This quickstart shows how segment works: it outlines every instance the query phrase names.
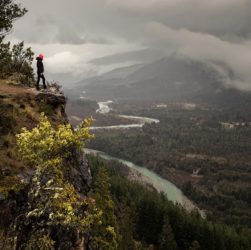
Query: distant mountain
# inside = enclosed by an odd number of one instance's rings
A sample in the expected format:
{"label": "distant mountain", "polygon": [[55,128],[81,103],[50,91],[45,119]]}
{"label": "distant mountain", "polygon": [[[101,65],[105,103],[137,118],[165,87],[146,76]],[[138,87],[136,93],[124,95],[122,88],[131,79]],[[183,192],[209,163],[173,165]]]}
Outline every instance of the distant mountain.
{"label": "distant mountain", "polygon": [[123,67],[122,67],[114,69],[101,75],[90,78],[88,78],[76,83],[77,84],[74,85],[82,87],[81,86],[91,85],[89,86],[98,85],[104,85],[104,86],[108,85],[112,86],[121,85],[125,84],[127,81],[127,77],[134,73],[135,72],[140,69],[145,65],[142,64],[137,64],[129,66]]}
{"label": "distant mountain", "polygon": [[154,100],[177,101],[187,101],[217,103],[235,103],[241,101],[246,101],[250,99],[249,94],[239,91],[235,89],[227,88],[225,83],[217,71],[213,68],[203,63],[189,60],[185,58],[178,58],[174,56],[170,56],[146,65],[135,65],[128,67],[117,69],[95,78],[87,79],[84,87],[80,82],[78,88],[85,90],[89,96],[96,98],[123,99]]}
{"label": "distant mountain", "polygon": [[97,65],[106,65],[122,63],[127,62],[140,62],[144,64],[153,62],[163,57],[163,51],[158,49],[151,49],[147,48],[149,49],[145,49],[127,52],[123,53],[115,54],[99,58],[94,59],[88,62]]}
{"label": "distant mountain", "polygon": [[106,87],[111,88],[122,85],[126,85],[128,83],[127,81],[127,77],[144,66],[143,64],[136,64],[134,65],[117,68],[101,75],[81,80],[81,81],[75,83],[68,86],[64,86],[64,89],[65,93],[69,99],[73,100],[74,99],[78,99],[82,96],[83,97],[87,89],[92,89],[90,92],[96,92],[89,95],[89,90],[88,93],[88,97],[91,97],[96,98],[98,95],[98,98],[102,98],[103,95],[106,99],[106,95],[110,93],[102,93],[105,91]]}

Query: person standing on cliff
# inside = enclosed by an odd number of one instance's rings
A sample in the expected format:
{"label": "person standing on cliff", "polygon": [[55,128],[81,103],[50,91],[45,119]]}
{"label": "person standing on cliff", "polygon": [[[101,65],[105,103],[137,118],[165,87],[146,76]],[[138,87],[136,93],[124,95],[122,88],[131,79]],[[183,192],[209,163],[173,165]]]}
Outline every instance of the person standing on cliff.
{"label": "person standing on cliff", "polygon": [[45,82],[44,71],[43,60],[43,56],[44,58],[43,54],[41,54],[36,58],[37,62],[37,78],[36,89],[39,90],[40,90],[39,86],[40,78],[42,78],[44,90],[45,89],[47,88]]}

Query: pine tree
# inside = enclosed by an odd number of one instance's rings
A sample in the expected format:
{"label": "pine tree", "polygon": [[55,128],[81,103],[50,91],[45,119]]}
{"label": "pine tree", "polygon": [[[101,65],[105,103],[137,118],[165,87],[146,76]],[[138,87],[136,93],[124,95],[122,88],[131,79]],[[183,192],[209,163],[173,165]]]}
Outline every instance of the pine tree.
{"label": "pine tree", "polygon": [[116,220],[115,211],[115,206],[111,194],[111,188],[110,179],[107,172],[105,168],[102,167],[98,170],[93,187],[92,197],[95,199],[97,207],[103,212],[101,218],[100,224],[96,226],[91,234],[91,239],[89,244],[91,247],[91,249],[117,249],[120,240],[120,236],[118,230],[118,225]]}
{"label": "pine tree", "polygon": [[13,21],[23,16],[27,11],[26,9],[21,7],[12,0],[1,0],[0,3],[0,36],[5,34],[10,31],[13,26]]}
{"label": "pine tree", "polygon": [[164,219],[164,222],[162,232],[160,236],[159,245],[159,249],[162,250],[175,250],[177,249],[177,245],[175,239],[172,229],[172,228],[170,224],[168,216],[167,215]]}

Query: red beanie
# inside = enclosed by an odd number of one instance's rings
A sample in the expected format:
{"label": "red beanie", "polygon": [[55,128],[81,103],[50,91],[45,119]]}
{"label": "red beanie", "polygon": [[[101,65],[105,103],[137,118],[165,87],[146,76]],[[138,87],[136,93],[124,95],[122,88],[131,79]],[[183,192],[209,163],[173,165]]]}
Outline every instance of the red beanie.
{"label": "red beanie", "polygon": [[43,59],[44,55],[43,57],[43,54],[40,54],[39,57],[41,59]]}

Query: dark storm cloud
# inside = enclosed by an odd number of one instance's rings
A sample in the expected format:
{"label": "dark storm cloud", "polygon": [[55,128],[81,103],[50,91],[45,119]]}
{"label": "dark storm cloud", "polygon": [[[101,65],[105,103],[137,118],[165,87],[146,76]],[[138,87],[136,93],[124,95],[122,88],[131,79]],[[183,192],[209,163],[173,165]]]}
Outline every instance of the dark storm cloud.
{"label": "dark storm cloud", "polygon": [[[20,37],[20,39],[23,39],[30,43],[51,44],[49,43],[72,44],[95,43],[103,44],[112,43],[109,40],[94,34],[92,34],[83,30],[74,23],[67,21],[63,21],[57,20],[56,16],[34,16],[30,15],[26,20],[32,19],[32,22],[25,23],[27,30],[23,30],[20,28],[15,28],[15,35]],[[23,26],[23,20],[20,20],[17,24],[18,27]]]}
{"label": "dark storm cloud", "polygon": [[107,0],[107,4],[114,8],[122,13],[133,15],[145,21],[153,21],[162,23],[174,29],[187,29],[195,32],[208,33],[221,36],[226,35],[233,35],[247,37],[251,34],[251,26],[250,24],[251,18],[250,14],[251,10],[251,0],[213,0],[209,1],[205,0],[139,0],[132,0],[123,1],[117,0]]}
{"label": "dark storm cloud", "polygon": [[[116,64],[147,61],[140,51],[157,52],[151,57],[156,58],[172,53],[209,64],[219,71],[229,85],[244,89],[250,89],[251,77],[249,72],[251,63],[251,0],[245,0],[128,0],[124,1],[120,0],[45,0],[41,1],[35,0],[24,0],[23,3],[29,11],[27,15],[16,23],[16,27],[12,35],[12,39],[20,39],[30,43],[36,50],[44,49],[49,57],[47,62],[51,64],[50,69],[52,73],[67,70],[75,74],[82,72],[101,72]],[[54,67],[55,62],[59,62],[65,58],[65,65],[59,69]],[[238,80],[234,80],[228,76],[229,69],[230,69]],[[67,61],[71,62],[71,68],[67,67]]]}
{"label": "dark storm cloud", "polygon": [[144,28],[147,23],[152,22],[158,22],[176,30],[181,29],[224,37],[240,37],[245,39],[249,37],[251,32],[251,0],[143,0],[129,0],[125,1],[117,0],[76,0],[72,1],[68,0],[45,0],[41,1],[35,0],[24,0],[23,4],[28,8],[29,12],[20,22],[24,24],[28,27],[19,32],[19,36],[32,38],[37,37],[41,39],[45,36],[49,44],[51,42],[49,38],[53,33],[59,33],[56,41],[60,43],[62,38],[63,42],[67,41],[67,34],[69,38],[69,42],[78,43],[85,39],[81,36],[86,36],[97,37],[102,40],[109,41],[109,36],[125,38],[129,40],[137,39],[144,43]]}

